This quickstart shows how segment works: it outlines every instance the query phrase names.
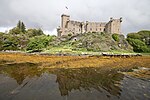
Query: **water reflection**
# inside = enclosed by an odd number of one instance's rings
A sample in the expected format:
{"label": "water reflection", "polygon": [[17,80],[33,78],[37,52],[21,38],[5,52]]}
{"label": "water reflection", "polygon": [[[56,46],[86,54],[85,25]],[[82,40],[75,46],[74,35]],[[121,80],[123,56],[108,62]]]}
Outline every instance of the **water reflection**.
{"label": "water reflection", "polygon": [[[37,68],[37,64],[29,63],[18,63],[20,64],[14,63],[10,63],[12,64],[6,64],[0,65],[0,72],[1,74],[5,74],[12,78],[16,80],[20,86],[27,77],[31,78],[37,76],[35,77],[40,77],[43,72],[44,74],[45,70],[47,73],[56,75],[57,79],[56,78],[56,83],[58,83],[61,96],[65,96],[70,94],[68,93],[71,92],[73,90],[77,90],[81,91],[82,90],[86,90],[91,91],[91,89],[94,89],[102,93],[103,89],[107,91],[111,94],[117,96],[119,95],[121,90],[119,86],[120,82],[123,78],[123,75],[114,70],[108,71],[110,70],[105,70],[93,68],[89,68],[71,69],[58,69],[44,70],[40,70]],[[23,84],[26,85],[27,83]]]}
{"label": "water reflection", "polygon": [[[44,69],[42,70],[38,68],[39,64],[29,63],[17,63],[4,61],[2,62],[1,60],[0,67],[0,99],[10,100],[22,100],[23,97],[26,100],[32,100],[34,99],[39,100],[43,99],[44,100],[50,100],[48,99],[57,100],[62,100],[66,99],[73,100],[99,100],[100,98],[104,100],[107,100],[111,98],[113,100],[119,99],[123,99],[124,97],[128,97],[128,93],[130,89],[128,91],[127,88],[132,83],[131,89],[132,87],[136,82],[137,81],[143,85],[140,86],[147,85],[144,87],[149,87],[150,85],[147,81],[146,85],[144,81],[137,80],[135,81],[134,77],[132,80],[126,77],[122,74],[117,72],[117,70],[112,70],[105,68],[89,68],[67,69]],[[146,88],[148,89],[144,89],[144,91],[149,92],[150,88]],[[140,85],[138,84],[137,83],[137,88],[133,88],[138,90]],[[140,96],[139,98],[145,99],[145,97]],[[130,100],[132,97],[128,98],[125,98]],[[128,84],[126,80],[128,80],[129,84]],[[146,94],[146,95],[148,99],[148,95]]]}
{"label": "water reflection", "polygon": [[91,91],[91,89],[94,89],[100,92],[103,92],[103,89],[107,91],[111,94],[116,96],[120,95],[120,90],[121,92],[120,86],[120,82],[123,78],[123,74],[117,73],[117,71],[111,71],[99,69],[93,68],[82,68],[80,69],[57,69],[57,72],[55,69],[54,74],[58,75],[57,76],[57,80],[56,81],[59,85],[59,89],[61,93],[62,96],[69,95],[69,92],[73,90],[78,90],[80,91],[84,89],[85,90]]}
{"label": "water reflection", "polygon": [[38,77],[41,75],[41,71],[38,71],[37,66],[37,64],[31,63],[25,62],[27,63],[10,63],[6,62],[0,65],[0,74],[6,74],[11,77],[15,79],[19,85],[22,84],[23,80],[27,77],[39,76]]}

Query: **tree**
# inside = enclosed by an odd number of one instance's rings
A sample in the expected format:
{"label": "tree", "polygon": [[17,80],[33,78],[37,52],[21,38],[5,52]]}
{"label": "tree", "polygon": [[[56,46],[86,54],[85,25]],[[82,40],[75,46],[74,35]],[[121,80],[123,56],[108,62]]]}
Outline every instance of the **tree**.
{"label": "tree", "polygon": [[37,35],[43,35],[44,34],[42,30],[42,29],[39,28],[37,31]]}
{"label": "tree", "polygon": [[2,48],[3,44],[3,37],[4,33],[2,32],[0,32],[0,51],[3,50],[3,46]]}
{"label": "tree", "polygon": [[17,24],[17,26],[20,30],[22,26],[22,22],[19,20]]}
{"label": "tree", "polygon": [[40,29],[28,29],[26,33],[26,34],[28,37],[32,37],[37,36],[44,35],[43,31]]}
{"label": "tree", "polygon": [[136,33],[130,33],[127,35],[127,39],[130,44],[131,45],[132,45],[135,52],[150,52],[150,31],[144,30],[145,31],[140,31]]}
{"label": "tree", "polygon": [[19,20],[17,25],[17,29],[18,27],[22,33],[25,33],[26,30],[25,25],[22,21]]}
{"label": "tree", "polygon": [[143,31],[140,31],[136,33],[129,33],[127,36],[127,38],[138,39],[144,42],[145,42],[146,45],[150,45],[150,31],[145,31],[147,30]]}
{"label": "tree", "polygon": [[130,44],[133,46],[133,50],[136,52],[150,52],[150,50],[146,45],[145,43],[138,39],[135,39],[127,38],[127,40],[129,43]]}
{"label": "tree", "polygon": [[3,50],[18,50],[19,48],[18,49],[19,40],[17,36],[9,35],[11,34],[7,34],[3,36],[4,40],[3,41],[3,45],[2,46]]}
{"label": "tree", "polygon": [[20,34],[21,34],[21,30],[17,27],[12,28],[14,29],[9,30],[9,34],[15,35]]}
{"label": "tree", "polygon": [[26,31],[26,29],[24,23],[22,21],[21,28],[21,32],[25,33]]}
{"label": "tree", "polygon": [[33,37],[29,40],[29,43],[27,45],[27,49],[25,50],[39,51],[43,50],[42,49],[47,47],[50,41],[52,41],[53,37],[52,36],[48,36],[43,35],[39,36]]}

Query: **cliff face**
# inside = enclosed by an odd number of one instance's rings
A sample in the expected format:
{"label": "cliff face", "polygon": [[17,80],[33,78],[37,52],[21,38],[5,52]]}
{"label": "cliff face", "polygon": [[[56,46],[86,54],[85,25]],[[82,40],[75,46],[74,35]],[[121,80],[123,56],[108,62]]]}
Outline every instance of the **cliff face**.
{"label": "cliff face", "polygon": [[82,49],[80,48],[85,49],[88,51],[97,51],[95,52],[104,51],[127,51],[132,52],[132,48],[133,49],[125,39],[126,38],[122,35],[117,34],[117,41],[112,35],[114,34],[107,34],[102,32],[100,33],[88,33],[80,34],[72,36],[63,36],[56,39],[55,42],[52,43],[55,45],[60,45],[58,46],[62,45],[62,46],[66,45],[71,47],[75,50]]}

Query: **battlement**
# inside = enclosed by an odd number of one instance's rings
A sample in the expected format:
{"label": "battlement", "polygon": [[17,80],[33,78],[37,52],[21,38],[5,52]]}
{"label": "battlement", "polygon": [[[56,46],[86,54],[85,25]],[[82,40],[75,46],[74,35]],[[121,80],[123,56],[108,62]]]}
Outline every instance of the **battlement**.
{"label": "battlement", "polygon": [[62,16],[61,14],[61,27],[59,27],[57,28],[58,36],[66,35],[71,34],[89,33],[90,32],[104,32],[112,34],[110,33],[116,33],[120,34],[121,32],[121,27],[122,17],[119,19],[114,19],[111,17],[109,21],[110,22],[93,22],[85,21],[87,22],[82,22],[71,20],[70,21],[70,16],[68,15],[63,14]]}

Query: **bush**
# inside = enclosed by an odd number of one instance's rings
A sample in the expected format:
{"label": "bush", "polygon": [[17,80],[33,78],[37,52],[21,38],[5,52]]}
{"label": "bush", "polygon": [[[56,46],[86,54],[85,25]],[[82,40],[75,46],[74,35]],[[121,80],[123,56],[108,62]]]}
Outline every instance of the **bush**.
{"label": "bush", "polygon": [[70,34],[69,32],[68,36],[72,36],[71,32]]}
{"label": "bush", "polygon": [[130,33],[127,35],[127,39],[130,44],[132,45],[135,52],[150,52],[150,31],[145,31],[147,30],[143,31],[140,31],[136,33]]}
{"label": "bush", "polygon": [[130,44],[133,46],[133,50],[136,52],[149,52],[150,51],[148,47],[147,47],[145,43],[138,39],[135,39],[127,38],[127,40],[129,43]]}
{"label": "bush", "polygon": [[120,38],[119,40],[119,34],[113,34],[112,37],[115,41],[119,42]]}
{"label": "bush", "polygon": [[28,29],[26,33],[26,34],[28,37],[32,37],[37,36],[44,35],[43,31],[40,29]]}
{"label": "bush", "polygon": [[135,33],[131,33],[127,35],[127,38],[137,39],[141,39],[141,36],[139,34]]}
{"label": "bush", "polygon": [[150,45],[150,31],[140,31],[137,33],[129,33],[127,36],[127,38],[138,39],[144,42],[145,42],[146,45]]}
{"label": "bush", "polygon": [[30,39],[28,44],[27,45],[27,49],[26,50],[40,51],[44,48],[46,48],[49,44],[50,40],[51,42],[53,38],[52,36],[47,36],[43,35],[41,36],[37,36]]}

